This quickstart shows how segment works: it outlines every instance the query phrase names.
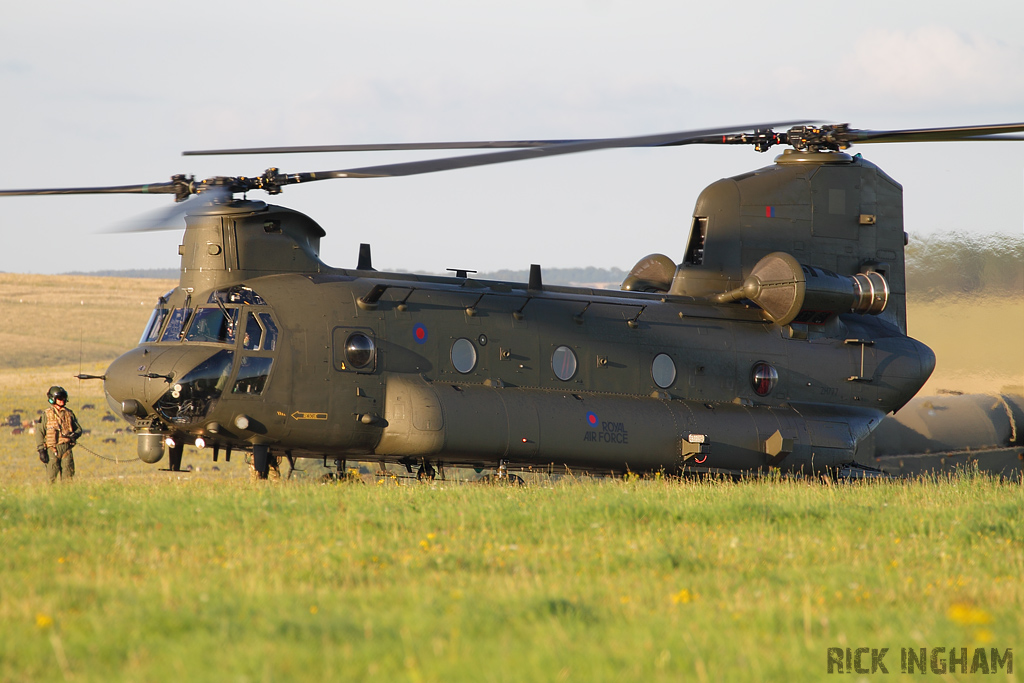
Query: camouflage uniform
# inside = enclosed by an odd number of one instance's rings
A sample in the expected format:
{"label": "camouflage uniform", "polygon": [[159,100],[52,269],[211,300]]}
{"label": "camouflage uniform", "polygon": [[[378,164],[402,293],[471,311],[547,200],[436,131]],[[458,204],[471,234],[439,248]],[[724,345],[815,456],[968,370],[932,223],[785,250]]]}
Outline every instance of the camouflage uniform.
{"label": "camouflage uniform", "polygon": [[41,456],[45,452],[48,457],[47,467],[50,483],[54,482],[58,477],[72,479],[75,471],[72,449],[83,431],[72,410],[66,407],[51,405],[45,411],[36,427],[36,444]]}

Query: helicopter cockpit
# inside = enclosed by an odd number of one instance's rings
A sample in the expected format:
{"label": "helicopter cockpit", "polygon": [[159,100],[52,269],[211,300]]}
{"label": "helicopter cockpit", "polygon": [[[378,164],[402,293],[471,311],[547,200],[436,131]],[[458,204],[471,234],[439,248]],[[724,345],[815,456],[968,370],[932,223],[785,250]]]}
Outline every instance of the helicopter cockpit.
{"label": "helicopter cockpit", "polygon": [[[192,308],[190,293],[181,306],[169,310],[167,303],[174,290],[162,296],[152,314],[140,339],[139,344],[162,342],[196,342],[234,345],[242,306],[265,306],[266,302],[250,288],[237,286],[227,289],[217,290],[211,293],[206,304]],[[271,350],[277,336],[277,329],[268,312],[260,315],[253,313],[247,324],[244,345],[247,350],[263,349]],[[261,347],[260,342],[266,332],[271,343],[269,348],[265,342]]]}
{"label": "helicopter cockpit", "polygon": [[[108,371],[108,388],[122,400],[126,397],[134,397],[126,414],[136,417],[157,417],[167,424],[183,426],[196,424],[208,416],[222,397],[228,395],[239,398],[260,396],[264,394],[273,367],[280,336],[278,326],[266,301],[249,287],[233,286],[212,291],[203,304],[194,305],[191,291],[171,304],[173,290],[160,298],[140,339],[140,348],[126,355]],[[133,372],[129,370],[141,361],[143,365]],[[140,386],[137,376],[145,378]]]}

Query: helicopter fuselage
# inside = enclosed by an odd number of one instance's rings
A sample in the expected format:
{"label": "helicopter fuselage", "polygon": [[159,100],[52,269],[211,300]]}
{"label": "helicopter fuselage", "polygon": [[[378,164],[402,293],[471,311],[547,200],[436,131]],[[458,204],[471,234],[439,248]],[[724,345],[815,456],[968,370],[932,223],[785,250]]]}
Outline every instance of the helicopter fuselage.
{"label": "helicopter fuselage", "polygon": [[[840,314],[817,336],[794,338],[751,305],[717,305],[687,297],[475,280],[340,270],[331,272],[269,275],[207,292],[175,290],[162,305],[145,342],[116,361],[107,372],[107,394],[150,441],[195,442],[244,449],[257,445],[298,456],[493,466],[498,461],[544,469],[568,467],[602,471],[733,471],[775,466],[788,470],[819,470],[849,463],[856,447],[885,414],[905,404],[925,382],[934,362],[929,350],[882,319]],[[221,325],[219,336],[196,330],[205,321]],[[773,370],[767,378],[756,373],[767,365]]]}

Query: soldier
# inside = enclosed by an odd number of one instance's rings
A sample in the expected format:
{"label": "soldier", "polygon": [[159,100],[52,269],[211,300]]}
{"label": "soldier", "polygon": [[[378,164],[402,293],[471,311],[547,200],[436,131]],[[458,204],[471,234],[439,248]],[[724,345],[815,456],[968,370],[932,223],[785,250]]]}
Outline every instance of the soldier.
{"label": "soldier", "polygon": [[44,412],[36,429],[37,450],[41,461],[47,465],[50,483],[54,482],[58,476],[71,480],[74,476],[74,465],[72,449],[76,442],[83,432],[73,412],[66,406],[68,395],[65,389],[59,386],[52,386],[47,393],[49,408]]}

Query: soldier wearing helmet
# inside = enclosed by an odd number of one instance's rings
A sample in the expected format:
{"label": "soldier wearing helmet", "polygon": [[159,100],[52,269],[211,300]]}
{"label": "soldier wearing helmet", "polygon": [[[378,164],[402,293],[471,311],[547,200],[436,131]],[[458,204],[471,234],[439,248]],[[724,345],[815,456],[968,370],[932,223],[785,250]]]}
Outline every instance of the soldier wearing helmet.
{"label": "soldier wearing helmet", "polygon": [[59,386],[51,386],[47,394],[49,406],[43,414],[35,431],[37,447],[40,459],[47,467],[50,483],[54,482],[58,476],[71,480],[74,476],[74,465],[72,449],[83,431],[74,414],[66,405],[68,398],[67,390]]}

